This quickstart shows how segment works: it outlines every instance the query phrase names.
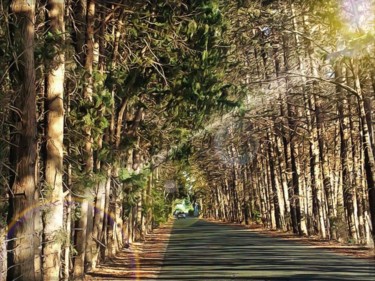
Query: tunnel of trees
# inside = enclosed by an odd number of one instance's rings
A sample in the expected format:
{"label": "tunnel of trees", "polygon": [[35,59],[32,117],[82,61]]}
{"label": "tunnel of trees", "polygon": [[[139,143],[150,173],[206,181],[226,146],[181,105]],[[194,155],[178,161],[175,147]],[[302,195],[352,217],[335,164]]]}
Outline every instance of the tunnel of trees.
{"label": "tunnel of trees", "polygon": [[322,238],[372,246],[375,235],[375,138],[372,114],[375,95],[374,40],[375,8],[372,1],[333,0],[317,1],[184,0],[142,1],[120,0],[2,0],[0,8],[0,210],[0,280],[82,280],[86,273],[127,245],[141,239],[171,215],[175,199],[189,197],[201,206],[201,217],[246,224],[258,223],[267,228],[289,231],[302,236],[318,235]]}

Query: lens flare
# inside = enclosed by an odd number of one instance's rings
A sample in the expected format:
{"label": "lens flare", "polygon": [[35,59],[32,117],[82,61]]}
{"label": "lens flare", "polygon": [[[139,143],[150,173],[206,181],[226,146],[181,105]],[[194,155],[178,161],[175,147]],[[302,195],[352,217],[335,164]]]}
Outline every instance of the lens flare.
{"label": "lens flare", "polygon": [[[14,231],[16,227],[21,227],[23,222],[33,216],[33,214],[37,213],[46,208],[55,204],[51,202],[49,203],[42,203],[44,204],[39,203],[24,210],[11,222],[8,225],[7,229],[8,231],[6,237],[7,239],[11,239]],[[129,256],[131,268],[130,268],[133,281],[134,280],[140,280],[141,276],[140,275],[140,267],[141,269],[139,254],[136,249],[129,252]],[[99,209],[92,204],[90,204],[90,207],[93,208],[93,213],[101,212],[107,217],[109,222],[112,224],[115,222],[115,215],[112,213],[108,213],[101,209]],[[76,198],[70,201],[66,200],[64,202],[65,206],[69,205],[74,206],[81,204],[82,199]],[[126,227],[124,224],[122,231],[123,237],[126,238]]]}

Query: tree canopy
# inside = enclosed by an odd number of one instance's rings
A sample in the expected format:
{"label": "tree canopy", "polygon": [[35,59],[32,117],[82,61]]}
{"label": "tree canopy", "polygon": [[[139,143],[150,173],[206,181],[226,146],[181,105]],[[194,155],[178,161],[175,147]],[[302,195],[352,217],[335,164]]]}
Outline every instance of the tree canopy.
{"label": "tree canopy", "polygon": [[[0,4],[0,195],[1,225],[4,249],[0,250],[0,276],[7,275],[7,280],[83,280],[85,274],[123,247],[139,240],[170,217],[177,203],[187,198],[194,204],[199,204],[202,217],[246,224],[257,223],[269,228],[291,231],[298,235],[318,235],[323,238],[371,246],[375,236],[375,138],[372,118],[375,87],[374,55],[374,1],[273,1],[177,0],[154,1],[52,0],[41,1],[9,0]],[[7,264],[1,262],[6,249]]]}

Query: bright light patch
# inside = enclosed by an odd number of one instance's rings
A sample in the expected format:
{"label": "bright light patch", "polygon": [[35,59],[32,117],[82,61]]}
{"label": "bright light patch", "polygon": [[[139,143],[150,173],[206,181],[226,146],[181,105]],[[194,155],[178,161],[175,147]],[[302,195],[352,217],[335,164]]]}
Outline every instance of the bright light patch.
{"label": "bright light patch", "polygon": [[374,0],[342,0],[342,14],[344,22],[348,29],[352,32],[356,32],[360,31],[365,32],[373,31],[375,19]]}

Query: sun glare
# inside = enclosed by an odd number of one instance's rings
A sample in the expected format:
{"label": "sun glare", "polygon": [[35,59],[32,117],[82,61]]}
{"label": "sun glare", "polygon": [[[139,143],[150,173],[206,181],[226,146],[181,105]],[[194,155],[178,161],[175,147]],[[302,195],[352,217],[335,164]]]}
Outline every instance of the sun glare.
{"label": "sun glare", "polygon": [[352,32],[356,32],[360,31],[365,32],[373,31],[374,27],[375,17],[374,4],[374,0],[342,0],[342,13],[343,19],[347,28]]}

